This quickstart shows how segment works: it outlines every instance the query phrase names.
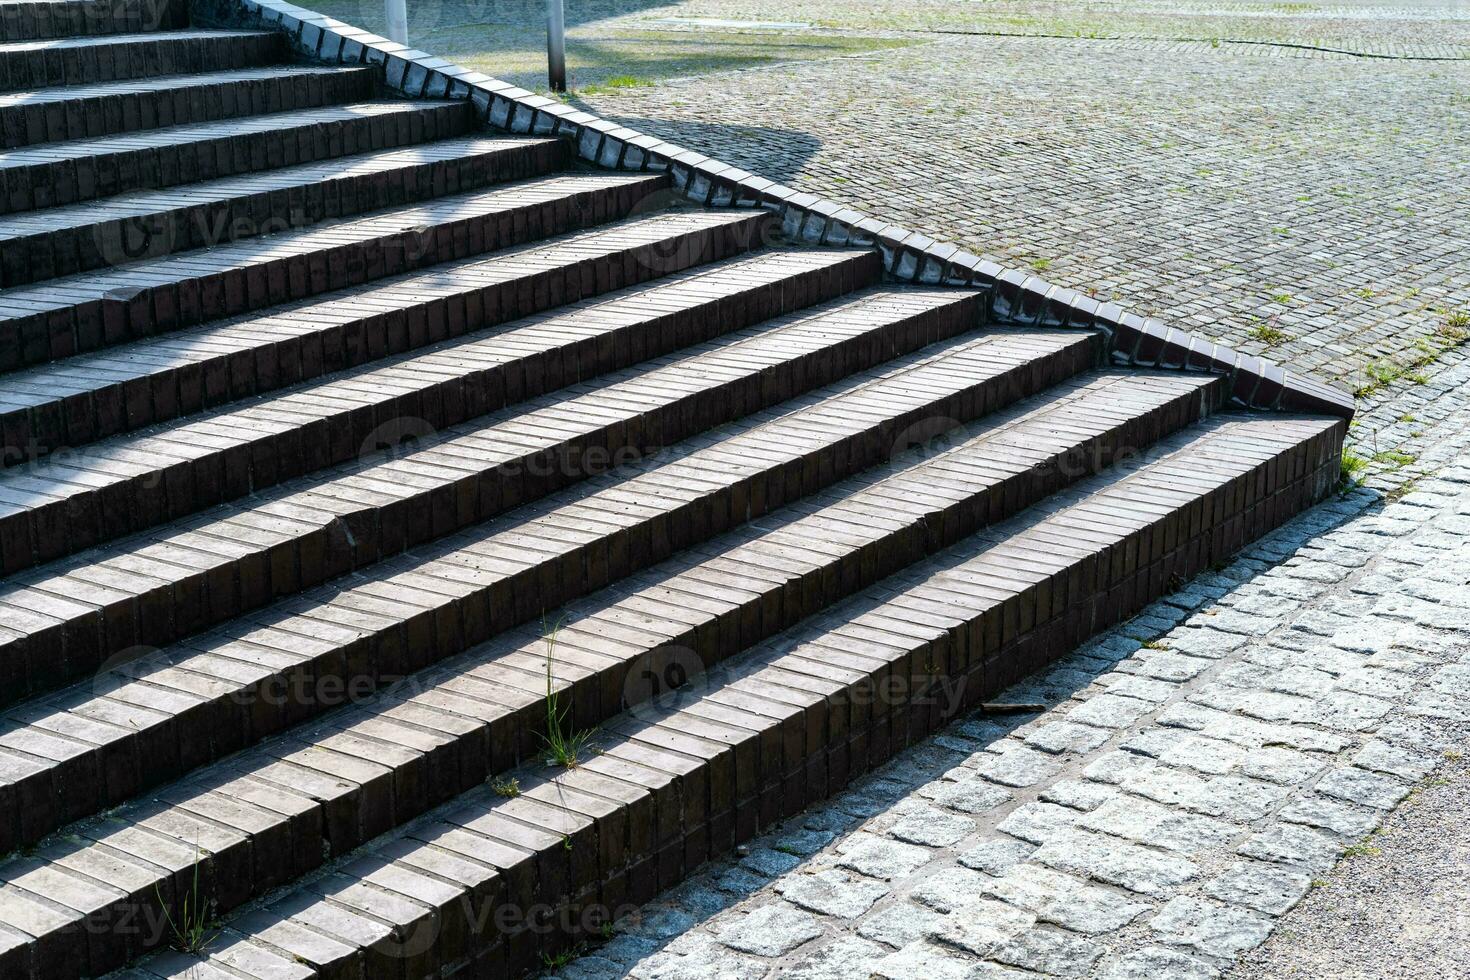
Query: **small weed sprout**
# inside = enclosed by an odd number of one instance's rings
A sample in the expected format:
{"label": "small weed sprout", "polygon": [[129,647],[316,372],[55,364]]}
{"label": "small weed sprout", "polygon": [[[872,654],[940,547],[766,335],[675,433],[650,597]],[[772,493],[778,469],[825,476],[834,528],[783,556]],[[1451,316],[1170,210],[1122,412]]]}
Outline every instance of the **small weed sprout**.
{"label": "small weed sprout", "polygon": [[549,764],[558,765],[568,769],[575,768],[586,745],[595,733],[595,729],[573,730],[570,724],[571,705],[562,706],[559,693],[555,688],[552,670],[559,626],[559,622],[545,633],[546,647],[546,732],[542,737],[547,746],[547,760]]}
{"label": "small weed sprout", "polygon": [[211,915],[213,901],[203,899],[200,894],[200,847],[196,842],[196,847],[191,888],[183,898],[178,921],[174,917],[158,888],[155,884],[155,894],[172,935],[171,946],[179,952],[194,954],[203,953],[214,941],[220,933]]}

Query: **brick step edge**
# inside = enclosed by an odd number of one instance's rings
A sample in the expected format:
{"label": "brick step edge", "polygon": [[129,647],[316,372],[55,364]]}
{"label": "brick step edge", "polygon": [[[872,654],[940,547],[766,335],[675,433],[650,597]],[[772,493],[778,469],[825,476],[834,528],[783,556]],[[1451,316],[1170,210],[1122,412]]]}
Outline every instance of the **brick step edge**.
{"label": "brick step edge", "polygon": [[[1086,522],[1087,485],[1069,495],[1079,506],[1023,514],[906,576],[870,590],[809,625],[761,645],[662,702],[627,713],[603,729],[583,764],[548,776],[544,763],[519,769],[513,795],[482,786],[405,829],[380,839],[305,884],[231,920],[207,956],[249,977],[419,977],[469,968],[478,975],[513,976],[531,971],[682,880],[699,865],[830,795],[989,696],[1070,651],[1076,645],[1319,500],[1336,486],[1343,426],[1338,421],[1284,417],[1273,439],[1260,433],[1195,471],[1187,457],[1136,507],[1098,524],[1070,549],[1052,549],[1041,535],[1028,562],[1012,557],[1028,531],[1058,516]],[[991,564],[1020,573],[996,578],[997,597],[971,596],[968,607],[946,601],[939,617],[924,595],[934,581],[983,562],[993,552]],[[192,977],[199,958],[171,951],[144,961],[126,975],[131,980]]]}
{"label": "brick step edge", "polygon": [[[657,242],[613,245],[597,255],[488,283],[475,281],[473,273],[496,261],[495,254],[441,270],[467,274],[463,289],[448,295],[429,295],[395,309],[370,313],[335,327],[327,339],[317,333],[278,338],[253,349],[227,349],[220,353],[52,398],[36,405],[0,413],[0,449],[16,463],[30,462],[63,447],[68,450],[121,434],[319,381],[339,372],[372,369],[373,362],[432,352],[437,345],[476,340],[475,334],[494,328],[510,329],[515,319],[547,315],[557,307],[594,301],[603,296],[650,283],[661,274],[680,276],[701,265],[753,252],[762,241],[763,214],[751,213],[705,227],[673,228]],[[415,412],[436,428],[467,418],[444,406],[442,415],[431,405]],[[308,313],[322,305],[367,294],[341,291],[309,300],[300,312]],[[875,252],[866,271],[841,292],[874,282],[882,272]],[[370,291],[395,289],[423,273],[376,282]],[[146,342],[116,349],[120,360],[147,351]],[[600,234],[601,228],[552,239],[548,245]],[[19,376],[34,385],[47,386],[47,365],[34,378]],[[296,447],[295,453],[318,459],[323,447]],[[221,487],[216,497],[206,493],[202,499],[226,499],[238,493]],[[273,319],[269,309],[242,321]],[[205,326],[198,336],[219,340]],[[110,367],[102,355],[100,374]],[[82,361],[82,372],[98,363]],[[57,364],[64,378],[68,362]],[[8,547],[0,534],[0,554]],[[277,463],[290,470],[289,460]]]}
{"label": "brick step edge", "polygon": [[7,0],[0,8],[0,43],[155,31],[184,27],[188,22],[187,3],[180,0]]}
{"label": "brick step edge", "polygon": [[[172,76],[140,90],[88,94],[52,89],[47,94],[63,94],[67,97],[0,105],[0,146],[11,149],[137,133],[159,128],[372,100],[378,93],[378,72],[368,66],[283,66],[270,68],[296,68],[295,72],[221,80],[217,74]],[[132,79],[123,84],[150,80]]]}
{"label": "brick step edge", "polygon": [[674,189],[703,206],[761,207],[779,213],[788,237],[813,244],[872,245],[881,249],[888,274],[901,281],[979,287],[987,290],[992,322],[1023,326],[1095,328],[1107,338],[1112,356],[1118,364],[1202,371],[1227,376],[1235,404],[1254,409],[1311,412],[1351,419],[1355,409],[1353,396],[1316,378],[1234,350],[1070,288],[1054,285],[1024,270],[1010,268],[842,204],[793,189],[683,147],[600,118],[579,109],[282,0],[190,0],[193,22],[269,28],[284,32],[297,52],[328,63],[383,65],[387,86],[406,95],[467,99],[485,123],[511,132],[555,135],[571,143],[580,158],[606,168],[670,172]]}

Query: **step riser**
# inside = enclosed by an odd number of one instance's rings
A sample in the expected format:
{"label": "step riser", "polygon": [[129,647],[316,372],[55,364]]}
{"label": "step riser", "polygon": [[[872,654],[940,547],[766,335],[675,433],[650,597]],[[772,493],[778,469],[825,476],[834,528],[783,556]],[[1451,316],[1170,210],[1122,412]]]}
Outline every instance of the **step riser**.
{"label": "step riser", "polygon": [[0,139],[7,148],[85,139],[172,126],[369,100],[378,94],[379,76],[376,69],[364,69],[231,81],[207,86],[188,83],[182,78],[176,88],[125,93],[0,108]]}
{"label": "step riser", "polygon": [[[554,390],[590,375],[568,367],[563,374],[544,368],[540,374],[524,374],[514,365],[445,382],[442,391],[407,400],[396,415],[365,409],[336,416],[304,432],[287,433],[179,464],[164,473],[152,472],[0,520],[0,562],[7,574],[50,561],[93,545],[268,488],[290,478],[360,456],[373,434],[393,430],[392,418],[411,417],[410,431],[422,434],[425,425],[440,429]],[[626,261],[627,256],[613,256],[615,264],[632,271],[627,278],[648,279],[663,272],[744,252],[760,241],[762,218],[753,215],[751,221],[696,232],[660,243],[674,248],[667,263]],[[736,330],[736,321],[681,324],[677,315],[652,324],[651,341],[671,351],[683,346],[655,333],[660,326],[695,333]],[[813,289],[812,298],[834,295],[857,282],[839,277],[832,281],[798,282]],[[664,352],[635,346],[619,350],[623,359],[633,363]],[[794,287],[790,292],[768,291],[757,301],[786,303],[804,294]],[[458,333],[474,331],[494,321],[478,315],[458,324]],[[608,351],[593,348],[587,370],[601,369]],[[582,277],[585,282],[623,284],[597,270]],[[498,297],[491,296],[478,309],[482,315],[493,313]],[[358,352],[364,357],[383,353],[368,343]],[[410,329],[399,336],[425,339]],[[645,340],[629,331],[629,340]],[[365,332],[376,324],[364,321]]]}
{"label": "step riser", "polygon": [[440,103],[390,117],[380,115],[202,140],[195,140],[164,147],[93,155],[87,158],[5,169],[0,211],[17,212],[73,204],[137,190],[155,189],[462,135],[472,130],[473,114],[463,103]]}
{"label": "step riser", "polygon": [[0,272],[7,287],[40,281],[308,226],[319,222],[486,187],[496,183],[543,175],[566,165],[566,146],[560,142],[531,144],[489,159],[477,156],[426,162],[389,171],[356,175],[247,196],[180,207],[146,215],[15,238],[0,244]]}
{"label": "step riser", "polygon": [[[11,777],[11,794],[0,811],[1,842],[34,840],[65,823],[124,801],[140,791],[244,746],[246,735],[256,740],[332,708],[342,700],[318,697],[319,691],[338,690],[359,696],[541,615],[544,610],[589,594],[747,520],[752,520],[885,458],[894,447],[893,433],[937,417],[955,421],[1004,402],[1022,380],[1013,372],[894,419],[888,424],[831,443],[807,470],[806,484],[778,470],[742,480],[656,520],[667,534],[629,529],[621,538],[648,538],[646,547],[614,547],[605,539],[576,547],[523,572],[482,579],[475,589],[440,597],[441,607],[428,606],[401,632],[387,627],[356,640],[350,650],[326,650],[292,669],[172,716],[171,727],[188,751],[159,745],[151,729],[26,778]],[[978,495],[937,518],[932,528],[913,528],[850,554],[840,562],[751,597],[743,614],[707,623],[680,640],[711,664],[762,637],[750,632],[752,622],[769,632],[791,624],[908,561],[962,537],[966,531],[1027,502],[1029,492],[1070,482],[1108,461],[1119,446],[1136,445],[1153,425],[1173,428],[1197,416],[1203,393],[1194,393],[1088,444],[1067,467],[1022,473],[989,494]],[[461,769],[473,783],[536,752],[545,713],[534,708],[520,716],[508,713],[445,750],[466,756]],[[621,711],[629,660],[590,678],[577,675],[568,695],[577,703],[579,719],[602,719]],[[335,854],[361,841],[337,836],[330,841]],[[1055,358],[1059,373],[1067,360],[1082,364],[1075,351]],[[586,569],[579,575],[546,574],[557,567]],[[761,609],[782,605],[779,622]],[[449,781],[440,796],[467,788]],[[732,508],[731,501],[749,501],[749,509]],[[303,686],[292,678],[310,676]]]}
{"label": "step riser", "polygon": [[[409,979],[470,966],[473,975],[517,975],[541,967],[541,957],[595,935],[601,923],[675,885],[705,861],[829,796],[943,724],[1168,591],[1170,583],[1197,573],[1329,493],[1336,480],[1342,426],[1331,427],[1208,491],[1173,513],[1151,512],[1100,552],[1053,556],[1044,577],[1019,580],[1009,597],[956,604],[942,626],[925,625],[922,610],[906,636],[886,630],[853,606],[840,633],[808,627],[789,642],[744,654],[671,705],[648,705],[607,725],[598,740],[605,752],[548,779],[544,764],[520,770],[521,796],[505,800],[481,788],[449,812],[375,845],[357,860],[235,924],[245,934],[266,934],[275,950],[322,974]],[[230,886],[262,864],[242,846],[212,853],[206,878],[216,887]],[[331,896],[334,907],[382,917],[378,943],[341,931],[345,918],[322,919],[320,896]],[[882,591],[891,614],[922,607],[934,581],[931,572]],[[340,953],[294,943],[279,924],[291,914],[336,938]],[[555,929],[506,928],[492,908],[544,909]],[[144,965],[158,977],[184,976],[190,957],[169,953]],[[456,890],[417,876],[412,868],[444,870],[451,859],[465,875]],[[380,892],[360,886],[364,879],[391,891],[391,903],[362,904]],[[978,542],[961,555],[982,557],[990,549]],[[229,941],[210,956],[226,957]]]}
{"label": "step riser", "polygon": [[289,52],[283,35],[266,33],[136,40],[120,39],[112,43],[27,50],[0,51],[0,90],[14,91],[166,75],[196,73],[271,64],[283,60]]}
{"label": "step riser", "polygon": [[[209,571],[191,573],[128,600],[127,633],[114,632],[111,611],[57,623],[0,646],[0,697],[7,701],[53,688],[95,671],[105,659],[138,645],[161,647],[284,595],[319,584],[606,471],[614,465],[655,451],[696,434],[973,327],[980,313],[978,295],[934,312],[893,321],[853,339],[771,367],[670,401],[640,416],[635,427],[618,420],[568,444],[535,452],[515,465],[490,467],[480,473],[399,501],[391,510],[367,508],[305,538],[292,540]],[[1061,375],[1034,369],[1040,383],[1052,383],[1082,368],[1070,361]],[[1022,394],[1039,389],[1034,380]]]}
{"label": "step riser", "polygon": [[188,21],[187,5],[176,0],[113,0],[107,3],[96,0],[74,0],[31,2],[9,0],[0,6],[0,42],[12,42],[81,36],[94,36],[127,33],[138,33],[185,27]]}

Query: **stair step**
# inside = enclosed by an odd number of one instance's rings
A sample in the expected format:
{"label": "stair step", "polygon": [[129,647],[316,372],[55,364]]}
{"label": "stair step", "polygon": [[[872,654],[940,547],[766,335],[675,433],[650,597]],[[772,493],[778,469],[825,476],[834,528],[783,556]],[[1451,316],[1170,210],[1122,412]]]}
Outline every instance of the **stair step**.
{"label": "stair step", "polygon": [[[325,471],[235,505],[225,504],[176,527],[166,527],[11,579],[0,593],[0,696],[19,697],[94,672],[102,661],[137,644],[160,646],[278,597],[290,594],[478,521],[680,440],[966,329],[978,320],[979,296],[971,291],[877,291],[765,323],[526,402],[435,434],[398,458],[371,458]],[[1091,336],[1071,334],[1074,346],[1092,353]]]}
{"label": "stair step", "polygon": [[502,182],[548,174],[566,164],[566,146],[561,140],[538,138],[465,137],[350,156],[281,169],[0,217],[0,281],[7,287],[149,259],[445,195],[465,192]]}
{"label": "stair step", "polygon": [[666,175],[589,173],[548,176],[445,197],[338,222],[247,239],[116,268],[0,291],[0,347],[17,343],[23,364],[83,352],[368,282],[396,274],[603,223],[625,216],[666,185]]}
{"label": "stair step", "polygon": [[134,133],[0,151],[1,212],[27,211],[104,198],[131,191],[164,187],[461,135],[472,129],[472,112],[464,102],[383,101],[324,107],[179,126]]}
{"label": "stair step", "polygon": [[[511,515],[457,553],[506,556],[520,539],[534,542],[540,566],[523,562],[475,584],[500,614],[499,630],[629,573],[633,577],[579,603],[562,619],[556,682],[584,725],[616,715],[651,659],[686,650],[687,654],[656,669],[697,672],[919,558],[1106,464],[1118,453],[1189,422],[1223,394],[1223,382],[1199,376],[1091,376],[988,418],[960,449],[926,461],[908,458],[823,491],[820,463],[807,464],[805,479],[777,475],[805,459],[853,460],[830,478],[883,458],[889,446],[854,452],[877,428],[870,418],[855,422],[842,412],[876,404],[899,420],[936,409],[935,399],[892,403],[906,377],[889,373],[881,383],[827,398],[805,410],[738,431],[592,493],[562,495],[529,514]],[[244,648],[240,631],[125,665],[113,674],[9,713],[0,736],[8,809],[0,813],[5,839],[28,843],[68,822],[120,803],[143,790],[332,706],[284,697],[296,675],[363,696],[387,679],[457,653],[488,628],[484,623],[398,650],[378,639],[376,655],[317,649],[310,660],[265,658],[284,666],[226,667]],[[466,778],[475,783],[535,753],[544,724],[544,677],[524,673],[542,642],[538,629],[508,632],[468,656],[412,676],[351,717],[406,717],[498,677],[509,680],[451,751],[465,754]],[[350,594],[400,597],[413,602],[409,619],[436,620],[473,605],[470,595],[440,593],[436,610],[423,585],[451,580],[458,560],[441,548],[437,559],[402,561],[345,591],[303,597],[304,616],[323,603],[354,609]],[[626,518],[607,518],[633,498],[652,501],[639,523],[665,522],[679,529],[611,560],[598,557],[616,540],[636,537]],[[637,571],[745,516],[721,500],[750,498],[752,521],[640,576]],[[922,519],[885,519],[887,501],[895,494],[925,502]],[[587,524],[598,513],[607,532],[593,541],[557,540],[556,529]],[[670,479],[703,495],[680,508],[649,490]],[[286,618],[270,618],[273,641],[300,631]],[[802,433],[793,450],[771,454],[772,439]],[[732,469],[728,461],[764,449],[771,458]],[[591,575],[557,577],[554,569],[596,565]],[[827,542],[815,562],[801,552],[819,539]],[[209,688],[177,683],[179,677],[212,678]],[[330,840],[334,853],[355,844],[340,835]],[[827,441],[814,446],[811,433],[823,422]],[[172,704],[150,693],[161,687],[174,691]],[[369,665],[366,675],[352,674],[353,663]]]}
{"label": "stair step", "polygon": [[[763,212],[728,210],[660,214],[498,252],[491,256],[388,279],[376,285],[330,293],[302,304],[67,359],[6,376],[0,399],[0,450],[12,462],[22,462],[61,447],[72,447],[346,369],[521,316],[742,252],[759,243],[766,218]],[[0,543],[0,568],[16,571],[40,555],[28,537],[13,549]],[[807,305],[794,279],[791,308]],[[2,508],[0,522],[10,519],[9,508]]]}
{"label": "stair step", "polygon": [[140,32],[184,27],[188,20],[187,4],[171,0],[40,0],[8,0],[0,4],[0,42],[69,37],[80,35],[90,36]]}
{"label": "stair step", "polygon": [[[1336,479],[1337,419],[1215,419],[1163,445],[1172,453],[1134,470],[1123,466],[951,548],[728,661],[669,704],[646,704],[606,725],[584,764],[549,775],[542,762],[518,770],[521,795],[504,799],[482,784],[232,924],[236,933],[208,955],[254,976],[289,976],[357,964],[365,977],[439,975],[475,959],[480,971],[520,970],[574,937],[526,928],[503,935],[488,905],[581,912],[641,901],[775,820],[799,812],[943,721],[945,699],[932,697],[941,680],[960,685],[953,708],[973,703],[1161,592],[1172,575],[1187,575],[1329,491]],[[158,921],[157,895],[177,910],[198,869],[198,893],[228,910],[323,862],[321,843],[335,833],[362,840],[418,814],[439,795],[469,784],[465,754],[446,750],[454,734],[475,727],[464,696],[455,705],[368,723],[373,704],[348,709],[348,726],[324,724],[263,745],[39,849],[0,870],[0,920],[15,934],[18,966],[43,962],[59,977],[117,967],[144,944],[135,930],[116,929],[121,920]],[[864,518],[919,521],[934,498],[896,494]],[[198,959],[168,953],[137,966],[146,975],[172,976]],[[803,551],[819,566],[832,545],[821,536],[806,538]],[[291,924],[332,940],[306,944]],[[523,674],[535,679],[535,656]]]}
{"label": "stair step", "polygon": [[[1257,535],[1330,490],[1338,474],[1331,443],[1342,434],[1337,421],[1271,419],[1204,427],[1174,456],[1129,476],[1112,472],[1090,485],[1101,498],[1071,493],[1050,510],[1025,513],[743,655],[666,705],[648,706],[607,725],[583,765],[551,774],[542,763],[517,771],[521,795],[507,800],[482,785],[413,826],[375,842],[342,865],[234,920],[211,957],[262,977],[302,966],[320,976],[340,967],[360,967],[364,976],[439,975],[472,960],[474,975],[516,975],[598,929],[611,916],[672,886],[703,862],[814,804],[1022,674],[1069,651],[1075,639],[1130,613],[1164,590],[1172,574],[1187,576],[1227,553],[1218,543]],[[183,979],[198,957],[167,953],[138,965],[143,975]],[[585,931],[537,928],[493,914],[499,908],[540,910],[543,923],[575,923]],[[1151,559],[1137,568],[1119,559],[1139,552]],[[1283,470],[1304,474],[1297,481],[1272,482]],[[284,792],[281,769],[265,777]],[[241,867],[220,862],[216,874]]]}
{"label": "stair step", "polygon": [[[179,514],[256,493],[287,480],[375,452],[617,368],[622,368],[800,308],[797,299],[828,300],[877,278],[871,252],[800,252],[769,254],[588,301],[497,330],[488,337],[463,338],[420,353],[136,435],[116,437],[0,477],[0,498],[34,498],[28,523],[32,532],[51,524],[66,528],[65,537],[48,543],[74,551],[148,526],[148,515]],[[159,469],[118,468],[118,460],[159,459]],[[2,566],[17,571],[29,556],[0,554]],[[185,506],[169,495],[189,487],[194,498]],[[42,506],[30,490],[44,483],[49,501]]]}
{"label": "stair step", "polygon": [[[411,678],[386,698],[339,713],[304,732],[299,731],[229,759],[200,778],[155,794],[176,812],[197,813],[239,810],[230,789],[249,791],[239,784],[278,780],[302,763],[310,769],[288,784],[297,788],[310,786],[311,798],[254,824],[255,834],[270,834],[278,844],[270,861],[241,869],[232,869],[218,893],[210,891],[226,908],[316,867],[329,855],[341,853],[477,783],[489,774],[488,766],[508,766],[534,741],[525,720],[544,685],[533,664],[527,673],[520,650],[536,642],[534,632],[526,642],[517,636],[427,677]],[[812,564],[803,574],[791,573],[783,589],[819,605],[824,602],[823,588],[835,567],[853,560],[867,567],[870,578],[882,573],[883,562],[873,555],[887,550],[894,561],[911,548],[885,546],[923,526],[922,518],[909,521],[906,531],[892,526],[873,526],[872,505],[884,506],[885,496],[861,484],[828,494],[821,503],[801,508],[812,512],[792,519],[771,516],[782,529],[751,534],[708,546],[724,553],[728,561],[763,561],[760,546],[790,548],[790,537],[801,532],[801,524],[812,525],[809,532],[824,536],[839,513],[868,523],[851,525],[842,546],[816,547]],[[723,625],[732,634],[716,638],[713,647],[738,649],[740,629],[750,617],[740,614],[738,601],[734,612],[711,612],[700,604],[725,600],[731,591],[728,585],[710,585],[700,581],[696,562],[651,575],[652,583],[634,582],[634,595],[622,596],[619,589],[590,602],[605,618],[599,630],[590,615],[568,629],[568,635],[604,637],[600,667],[609,678],[594,678],[584,686],[612,691],[610,714],[618,711],[618,690],[628,665],[618,661],[627,647],[614,638],[629,633],[626,616],[639,613],[638,598],[684,595],[688,607],[681,620],[690,634],[711,632]],[[884,384],[827,404],[826,417],[840,424],[849,418],[845,410],[857,409],[870,420],[848,425],[849,432],[871,426],[874,415],[881,416],[896,409],[891,400],[910,390],[904,383],[931,380],[940,359],[927,358],[925,363],[887,377]],[[387,758],[387,750],[356,754],[361,758],[391,761],[412,772],[394,777],[376,766],[356,768],[356,777],[325,782],[317,775],[334,764],[310,761],[321,752],[374,745],[374,739],[387,737],[403,747]],[[1132,407],[1159,410],[1185,419],[1193,417],[1193,411],[1169,411],[1169,404],[1195,410],[1200,390],[1217,382],[1197,378],[1182,384],[1175,375],[1156,396],[1134,401]],[[792,433],[789,414],[758,431],[746,430],[745,451],[775,445],[770,437]],[[983,495],[983,486],[1000,482],[997,473],[972,465],[996,449],[974,450],[968,472],[972,492]],[[223,716],[208,719],[196,712],[192,718],[176,718],[173,727],[179,732],[218,732]],[[927,499],[933,513],[942,518],[961,509],[964,493],[955,490],[951,500]],[[1010,466],[1011,478],[1023,478],[1044,453],[1019,452],[1013,448],[1008,453],[1023,456]],[[55,747],[57,736],[36,728],[22,745]],[[749,606],[770,606],[770,592],[781,593],[783,586],[766,583],[767,596],[742,597]],[[112,819],[139,821],[152,807],[128,807]],[[975,366],[973,361],[949,361],[950,378],[960,378]],[[580,679],[584,674],[576,665],[597,656],[573,651],[565,658]],[[435,711],[462,701],[458,719],[445,715],[434,728]],[[248,699],[216,690],[216,701],[242,708]],[[1074,443],[1084,452],[1087,440],[1075,433],[1051,440],[1059,445]],[[394,735],[402,721],[414,726],[416,720],[436,736],[414,735],[412,727]],[[95,789],[98,783],[66,779],[55,786]],[[806,614],[789,598],[785,618],[793,621]],[[962,534],[964,519],[945,521],[951,534]],[[904,467],[913,482],[923,480],[926,470]],[[142,730],[131,727],[119,735],[137,742]],[[536,534],[534,522],[523,522],[510,528]],[[776,616],[769,616],[765,626],[771,633],[782,627]],[[1127,414],[1116,410],[1114,420],[1093,428],[1108,429]],[[976,517],[981,521],[991,508],[981,503]],[[115,745],[110,757],[120,760],[124,746]],[[214,856],[218,840],[202,845]],[[941,469],[953,482],[954,466]],[[147,756],[154,761],[162,757],[157,748]],[[1026,436],[1045,431],[1033,424]],[[918,405],[924,397],[910,396],[910,405]],[[725,450],[731,454],[740,448],[727,442]],[[1071,344],[1083,344],[1085,339],[1072,335]],[[15,793],[35,797],[22,786]],[[21,740],[6,739],[0,745],[10,746]],[[87,727],[94,732],[103,727],[94,722]],[[427,778],[421,786],[414,781],[418,775]],[[121,690],[122,703],[127,704],[128,693]],[[150,679],[168,684],[155,673]],[[174,669],[189,670],[186,663]],[[115,763],[107,771],[119,771]]]}
{"label": "stair step", "polygon": [[76,85],[133,78],[222,70],[273,63],[282,59],[288,53],[284,35],[275,32],[222,30],[191,28],[147,33],[18,41],[0,44],[0,90],[11,91],[41,87]]}
{"label": "stair step", "polygon": [[375,96],[380,79],[377,68],[353,66],[281,65],[53,88],[0,95],[0,145],[10,148],[61,141],[93,139],[108,135],[231,118],[370,100]]}

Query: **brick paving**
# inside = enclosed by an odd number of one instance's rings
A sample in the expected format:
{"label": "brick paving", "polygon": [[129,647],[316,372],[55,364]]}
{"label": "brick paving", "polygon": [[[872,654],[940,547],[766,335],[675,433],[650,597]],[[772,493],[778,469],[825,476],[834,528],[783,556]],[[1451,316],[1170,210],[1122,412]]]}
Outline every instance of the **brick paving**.
{"label": "brick paving", "polygon": [[1451,314],[1470,307],[1464,186],[1464,160],[1455,135],[1470,125],[1469,64],[1303,56],[1284,48],[1218,50],[1206,43],[1020,38],[948,38],[929,45],[855,58],[713,75],[584,99],[597,113],[811,192],[824,195],[1043,276],[1355,388],[1368,383],[1365,367],[1378,359],[1416,360]]}

